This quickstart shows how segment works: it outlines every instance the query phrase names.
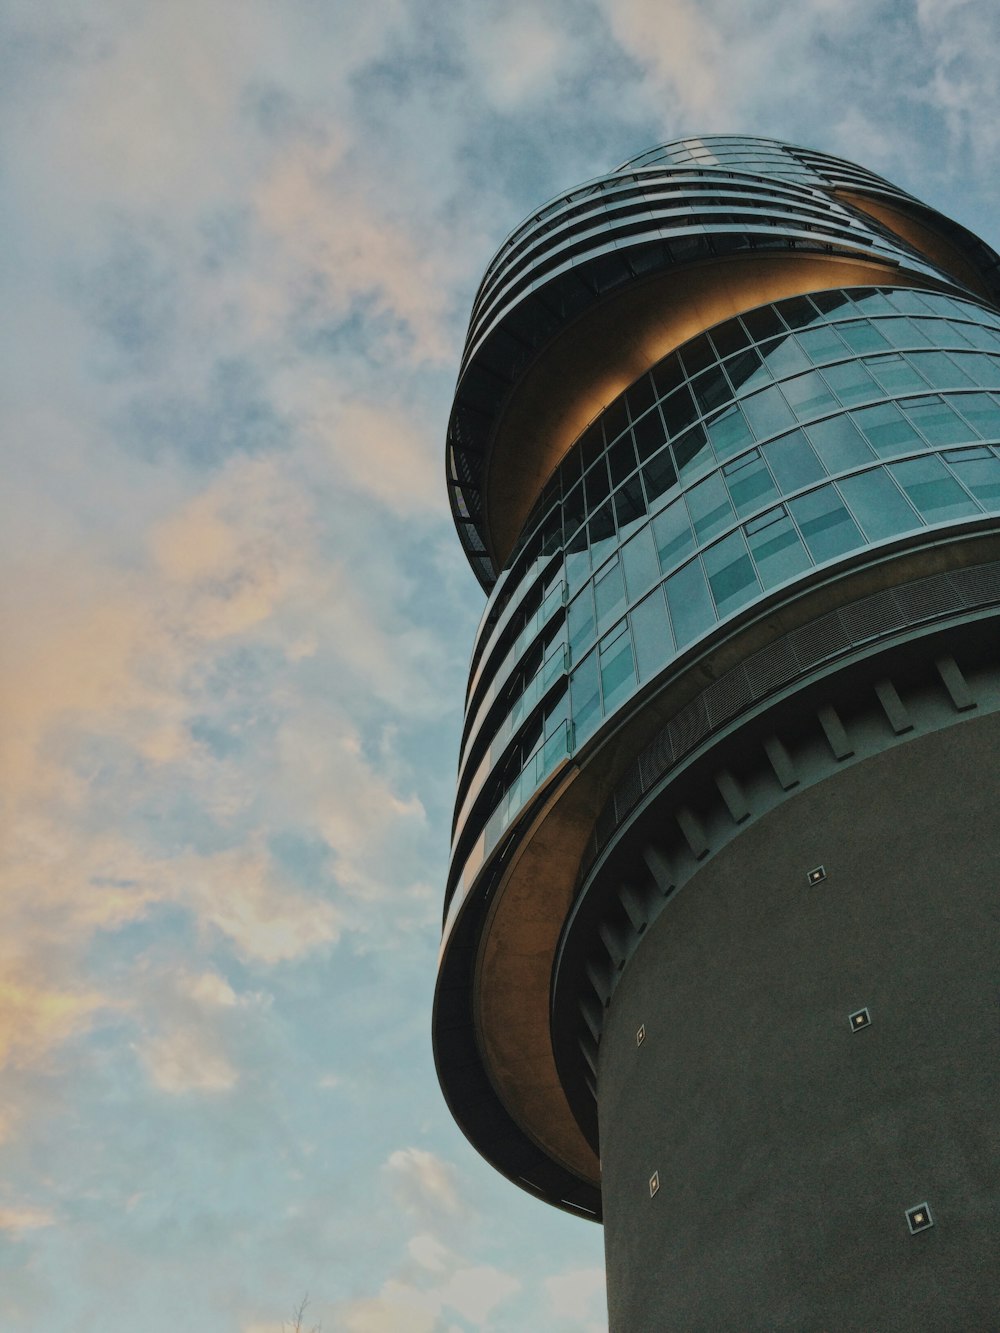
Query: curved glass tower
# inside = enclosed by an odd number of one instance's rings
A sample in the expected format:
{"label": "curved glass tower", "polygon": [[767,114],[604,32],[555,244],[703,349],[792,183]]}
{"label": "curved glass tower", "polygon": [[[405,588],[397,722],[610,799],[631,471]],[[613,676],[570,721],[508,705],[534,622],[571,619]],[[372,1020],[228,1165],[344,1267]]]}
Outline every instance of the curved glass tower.
{"label": "curved glass tower", "polygon": [[996,1314],[998,1201],[997,861],[1000,842],[993,784],[1000,724],[1000,259],[971,233],[874,174],[830,156],[766,140],[712,136],[663,145],[547,204],[506,238],[475,299],[448,435],[447,478],[457,529],[488,600],[472,651],[433,1030],[439,1075],[454,1116],[474,1145],[510,1179],[558,1206],[605,1222],[611,1329],[683,1328],[982,1327]]}

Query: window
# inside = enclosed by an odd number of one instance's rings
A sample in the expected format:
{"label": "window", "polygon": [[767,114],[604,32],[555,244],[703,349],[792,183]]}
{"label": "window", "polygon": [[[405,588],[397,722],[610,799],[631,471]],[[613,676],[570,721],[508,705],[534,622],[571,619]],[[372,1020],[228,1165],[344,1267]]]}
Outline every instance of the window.
{"label": "window", "polygon": [[595,638],[595,620],[591,587],[588,585],[569,605],[567,617],[568,631],[568,638],[571,660],[577,660],[582,649],[586,648]]}
{"label": "window", "polygon": [[738,530],[710,548],[704,553],[704,562],[715,603],[720,617],[725,616],[750,600],[761,590],[753,564],[750,559],[743,533]]}
{"label": "window", "polygon": [[806,420],[837,408],[838,402],[831,392],[822,376],[816,371],[811,371],[783,383],[782,390],[799,421]]}
{"label": "window", "polygon": [[640,479],[636,476],[627,481],[614,495],[614,507],[620,541],[624,541],[646,521],[647,510]]}
{"label": "window", "polygon": [[884,539],[922,526],[919,519],[898,488],[884,469],[874,469],[860,475],[842,480],[837,486],[868,538],[873,541]]}
{"label": "window", "polygon": [[666,665],[673,653],[673,641],[669,624],[663,590],[658,587],[630,613],[629,620],[631,625],[635,649],[638,678],[641,683],[649,679]]}
{"label": "window", "polygon": [[625,608],[625,587],[620,563],[617,556],[595,580],[594,586],[598,633],[602,632],[611,625]]}
{"label": "window", "polygon": [[792,413],[776,386],[764,390],[742,400],[743,409],[752,429],[758,438],[765,438],[778,433],[795,424]]}
{"label": "window", "polygon": [[685,646],[707,630],[715,621],[715,613],[700,561],[695,559],[672,576],[666,581],[665,589],[674,635],[678,648]]}
{"label": "window", "polygon": [[838,331],[851,349],[856,352],[864,352],[884,350],[888,350],[888,344],[875,325],[865,320],[844,321],[837,326]]}
{"label": "window", "polygon": [[679,563],[694,547],[694,540],[686,507],[682,498],[672,504],[654,519],[652,526],[653,535],[662,572],[667,573]]}
{"label": "window", "polygon": [[972,383],[969,379],[944,352],[934,351],[910,353],[910,359],[930,385],[935,388],[971,387]]}
{"label": "window", "polygon": [[984,448],[967,450],[957,453],[947,452],[944,456],[951,468],[966,487],[987,510],[995,512],[1000,508],[1000,461],[988,450]]}
{"label": "window", "polygon": [[686,497],[698,546],[703,544],[734,521],[733,508],[720,474],[716,473],[688,492]]}
{"label": "window", "polygon": [[609,712],[634,690],[636,679],[635,666],[628,624],[623,622],[621,626],[606,637],[600,644],[600,662],[601,684],[605,713]]}
{"label": "window", "polygon": [[747,524],[745,530],[749,547],[764,589],[769,589],[809,567],[811,561],[794,526],[784,507],[779,507]]}
{"label": "window", "polygon": [[932,524],[963,517],[980,512],[979,508],[947,471],[941,461],[932,455],[892,465],[891,472],[900,483],[916,509]]}
{"label": "window", "polygon": [[926,388],[925,382],[908,361],[900,353],[892,353],[884,356],[869,358],[865,363],[869,371],[887,394],[912,390],[921,391]]}
{"label": "window", "polygon": [[883,403],[853,413],[853,418],[880,457],[889,457],[924,448],[924,444],[910,424],[892,403]]}
{"label": "window", "polygon": [[824,371],[826,379],[842,403],[849,406],[863,401],[881,397],[882,393],[861,362],[853,361],[827,366]]}
{"label": "window", "polygon": [[706,423],[709,435],[717,457],[721,460],[731,457],[753,444],[754,440],[746,420],[738,406],[730,406]]}
{"label": "window", "polygon": [[959,418],[942,399],[934,395],[929,395],[919,398],[906,400],[900,405],[909,419],[932,444],[955,444],[969,441],[973,435],[966,423]]}
{"label": "window", "polygon": [[594,731],[600,719],[600,692],[596,649],[588,655],[570,677],[570,684],[573,724],[577,746]]}
{"label": "window", "polygon": [[811,553],[817,562],[825,561],[864,544],[861,534],[833,486],[828,485],[789,503],[788,507],[796,521]]}
{"label": "window", "polygon": [[621,558],[624,571],[628,600],[634,603],[661,575],[650,529],[647,527],[621,548]]}
{"label": "window", "polygon": [[727,466],[723,471],[731,499],[737,514],[741,517],[758,509],[779,496],[768,468],[758,450],[754,452]]}
{"label": "window", "polygon": [[649,508],[653,509],[657,504],[677,483],[677,476],[670,450],[665,448],[642,468],[642,478]]}
{"label": "window", "polygon": [[829,472],[833,473],[864,465],[872,461],[875,455],[847,414],[842,414],[810,425],[805,433]]}
{"label": "window", "polygon": [[803,432],[796,430],[764,446],[761,451],[766,459],[783,493],[790,493],[822,478],[825,474],[822,466]]}
{"label": "window", "polygon": [[699,425],[691,428],[679,439],[674,442],[673,450],[678,472],[682,482],[688,483],[716,465],[716,460],[703,428]]}

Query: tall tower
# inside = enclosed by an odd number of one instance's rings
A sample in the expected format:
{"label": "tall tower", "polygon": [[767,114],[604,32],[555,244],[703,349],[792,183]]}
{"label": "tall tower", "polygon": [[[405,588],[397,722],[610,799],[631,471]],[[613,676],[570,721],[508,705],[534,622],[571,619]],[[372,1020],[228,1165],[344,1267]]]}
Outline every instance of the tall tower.
{"label": "tall tower", "polygon": [[767,140],[711,136],[660,146],[548,203],[509,235],[488,268],[474,305],[448,433],[446,478],[459,535],[488,599],[471,658],[434,1020],[438,1072],[453,1115],[477,1149],[514,1182],[560,1208],[605,1222],[611,1330],[989,1328],[1000,1311],[1000,971],[997,957],[1000,843],[1000,259],[974,235],[884,180],[841,159]]}

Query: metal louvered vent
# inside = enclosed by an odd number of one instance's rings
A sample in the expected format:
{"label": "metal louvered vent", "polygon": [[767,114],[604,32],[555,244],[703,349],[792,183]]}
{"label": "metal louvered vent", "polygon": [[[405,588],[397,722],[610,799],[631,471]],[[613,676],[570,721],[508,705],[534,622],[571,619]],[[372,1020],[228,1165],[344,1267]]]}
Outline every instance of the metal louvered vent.
{"label": "metal louvered vent", "polygon": [[777,642],[763,648],[703,690],[663,727],[626,770],[602,811],[581,864],[580,881],[635,805],[665,774],[713,732],[768,695],[804,675],[823,662],[869,642],[889,636],[904,627],[944,618],[966,609],[1000,602],[1000,561],[984,565],[932,575],[872,595],[796,629]]}

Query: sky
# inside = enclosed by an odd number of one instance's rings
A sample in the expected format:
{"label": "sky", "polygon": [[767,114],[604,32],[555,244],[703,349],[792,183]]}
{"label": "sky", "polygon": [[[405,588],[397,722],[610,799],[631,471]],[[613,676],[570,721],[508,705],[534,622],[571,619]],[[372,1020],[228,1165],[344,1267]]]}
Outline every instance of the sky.
{"label": "sky", "polygon": [[501,238],[541,202],[659,142],[690,133],[746,131],[849,156],[999,242],[1000,10],[991,0],[476,0],[0,0],[1,403],[2,407],[0,742],[0,1328],[58,1333],[278,1333],[302,1298],[325,1333],[599,1333],[607,1328],[600,1228],[548,1208],[494,1174],[451,1122],[432,1071],[430,1016],[466,661],[484,600],[451,527],[444,486],[444,435],[465,326],[479,277]]}

